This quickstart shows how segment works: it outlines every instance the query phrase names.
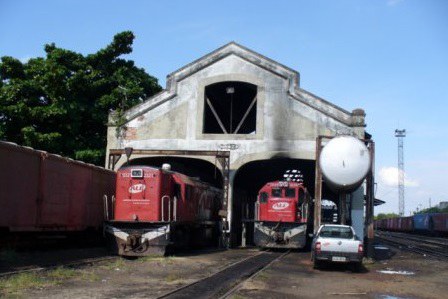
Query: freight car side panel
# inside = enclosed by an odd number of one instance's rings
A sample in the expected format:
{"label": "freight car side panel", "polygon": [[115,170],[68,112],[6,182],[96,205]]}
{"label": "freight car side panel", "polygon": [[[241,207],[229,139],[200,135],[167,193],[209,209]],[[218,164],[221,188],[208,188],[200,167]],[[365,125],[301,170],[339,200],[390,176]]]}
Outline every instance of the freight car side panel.
{"label": "freight car side panel", "polygon": [[87,228],[86,215],[87,201],[91,196],[90,188],[92,171],[88,168],[81,167],[68,163],[63,160],[54,158],[49,158],[42,161],[45,170],[44,187],[45,200],[38,203],[39,215],[38,222],[38,226],[44,229],[82,230]]}
{"label": "freight car side panel", "polygon": [[36,216],[36,203],[40,196],[39,191],[39,174],[40,156],[37,154],[31,155],[22,150],[18,151],[9,146],[0,146],[0,228],[11,229],[11,225],[20,224],[21,227],[31,229],[35,226]]}
{"label": "freight car side panel", "polygon": [[[115,195],[116,181],[116,174],[111,171],[102,170],[96,171],[92,170],[91,178],[92,180],[90,186],[90,195],[87,202],[85,216],[85,220],[89,228],[90,227],[101,227],[103,223],[104,217],[104,204],[103,200],[97,200],[102,199],[105,194],[110,201],[112,195]],[[112,207],[108,207],[110,214],[112,210]]]}
{"label": "freight car side panel", "polygon": [[78,231],[91,227],[100,228],[103,220],[103,194],[110,198],[114,193],[114,187],[115,173],[98,167],[14,144],[0,141],[0,166],[2,170],[0,174],[0,229],[7,229],[11,231]]}
{"label": "freight car side panel", "polygon": [[411,232],[413,229],[413,217],[411,216],[407,217],[404,217],[398,218],[399,220],[398,230],[400,231],[407,232]]}
{"label": "freight car side panel", "polygon": [[439,214],[433,214],[432,218],[433,222],[433,229],[435,232],[444,233],[448,233],[448,213],[441,213]]}
{"label": "freight car side panel", "polygon": [[431,228],[430,217],[431,219],[431,214],[417,214],[413,216],[414,225],[414,229],[416,230],[425,231],[429,231]]}

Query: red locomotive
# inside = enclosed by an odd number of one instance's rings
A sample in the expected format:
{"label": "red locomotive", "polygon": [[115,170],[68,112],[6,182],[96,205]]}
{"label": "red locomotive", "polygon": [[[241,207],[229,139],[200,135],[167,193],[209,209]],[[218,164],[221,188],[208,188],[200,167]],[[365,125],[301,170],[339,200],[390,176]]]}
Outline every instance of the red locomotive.
{"label": "red locomotive", "polygon": [[145,166],[127,166],[117,171],[116,198],[113,202],[112,220],[105,222],[105,231],[114,251],[123,256],[142,256],[150,254],[164,254],[168,247],[175,247],[210,244],[218,239],[220,218],[218,214],[222,204],[222,191],[198,180],[176,172],[170,171],[169,165],[164,165],[162,169]]}
{"label": "red locomotive", "polygon": [[307,222],[309,218],[309,209],[310,197],[308,192],[301,182],[279,181],[273,181],[264,185],[259,192],[255,208],[254,241],[255,245],[265,248],[303,248],[306,244]]}

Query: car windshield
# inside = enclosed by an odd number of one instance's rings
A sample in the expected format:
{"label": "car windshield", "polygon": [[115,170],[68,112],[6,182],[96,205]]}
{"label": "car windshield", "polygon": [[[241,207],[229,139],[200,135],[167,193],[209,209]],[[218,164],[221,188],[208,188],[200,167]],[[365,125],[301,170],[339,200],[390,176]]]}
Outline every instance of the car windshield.
{"label": "car windshield", "polygon": [[320,237],[329,238],[337,238],[352,239],[353,237],[353,233],[350,227],[329,226],[324,226],[321,230],[319,235]]}

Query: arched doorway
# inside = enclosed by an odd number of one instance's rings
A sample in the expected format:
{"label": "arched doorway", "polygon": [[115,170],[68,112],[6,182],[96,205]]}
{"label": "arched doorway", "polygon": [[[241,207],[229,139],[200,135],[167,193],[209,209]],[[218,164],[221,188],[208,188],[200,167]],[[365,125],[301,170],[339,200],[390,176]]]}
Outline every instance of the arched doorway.
{"label": "arched doorway", "polygon": [[[314,192],[315,160],[309,160],[285,158],[272,158],[272,159],[252,161],[239,168],[234,177],[233,182],[232,205],[232,230],[231,241],[233,246],[238,246],[242,245],[243,221],[253,219],[254,215],[254,204],[256,200],[258,192],[267,182],[284,179],[285,173],[289,170],[298,170],[303,176],[303,181],[309,192],[313,197]],[[253,240],[253,225],[248,224],[245,231],[246,244],[252,244]]]}

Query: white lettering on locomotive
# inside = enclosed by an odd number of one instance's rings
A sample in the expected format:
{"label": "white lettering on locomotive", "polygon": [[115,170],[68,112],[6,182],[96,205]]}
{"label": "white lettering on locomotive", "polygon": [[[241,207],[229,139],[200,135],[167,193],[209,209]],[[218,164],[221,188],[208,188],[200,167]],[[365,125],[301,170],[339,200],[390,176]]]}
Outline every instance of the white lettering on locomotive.
{"label": "white lettering on locomotive", "polygon": [[129,187],[129,193],[133,193],[133,194],[142,192],[146,189],[146,185],[142,184],[136,184]]}
{"label": "white lettering on locomotive", "polygon": [[290,182],[284,181],[279,181],[278,183],[278,187],[288,187],[289,183]]}
{"label": "white lettering on locomotive", "polygon": [[289,207],[289,203],[287,202],[278,202],[274,204],[273,203],[272,208],[275,210],[281,210],[285,209]]}

